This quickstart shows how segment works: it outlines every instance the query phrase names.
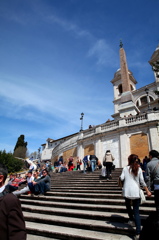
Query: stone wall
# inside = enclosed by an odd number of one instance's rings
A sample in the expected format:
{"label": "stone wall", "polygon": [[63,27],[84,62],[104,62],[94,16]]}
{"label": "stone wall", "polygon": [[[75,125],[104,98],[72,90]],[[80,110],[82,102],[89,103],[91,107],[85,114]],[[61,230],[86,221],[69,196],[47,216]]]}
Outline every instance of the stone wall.
{"label": "stone wall", "polygon": [[89,155],[94,155],[94,145],[92,144],[85,146],[84,151],[84,156]]}

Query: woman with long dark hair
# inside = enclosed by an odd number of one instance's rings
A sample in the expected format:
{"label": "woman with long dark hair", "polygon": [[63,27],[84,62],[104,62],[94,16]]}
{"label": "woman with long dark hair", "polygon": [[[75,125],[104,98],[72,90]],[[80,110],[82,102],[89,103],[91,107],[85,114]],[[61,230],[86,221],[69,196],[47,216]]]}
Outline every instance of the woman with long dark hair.
{"label": "woman with long dark hair", "polygon": [[139,239],[141,228],[141,222],[139,213],[140,197],[140,183],[145,190],[147,195],[147,196],[151,196],[151,192],[149,191],[143,178],[142,170],[141,170],[138,159],[138,155],[132,154],[128,157],[128,166],[124,167],[122,173],[120,177],[122,182],[123,181],[124,181],[123,190],[123,195],[125,199],[125,202],[127,211],[129,218],[129,222],[127,223],[131,225],[131,226],[135,225],[136,227],[136,234],[134,238],[135,240]]}

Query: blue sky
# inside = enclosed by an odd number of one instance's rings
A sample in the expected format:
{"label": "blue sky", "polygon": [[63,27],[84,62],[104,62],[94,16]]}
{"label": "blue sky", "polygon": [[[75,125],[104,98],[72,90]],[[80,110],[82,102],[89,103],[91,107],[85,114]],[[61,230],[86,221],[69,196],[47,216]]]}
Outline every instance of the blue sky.
{"label": "blue sky", "polygon": [[114,0],[110,1],[106,0],[0,0],[0,7],[0,95],[0,150],[13,151],[17,139],[21,134],[25,134],[25,139],[28,143],[28,149],[30,153],[35,151],[49,138],[57,139],[74,133],[80,131],[80,113],[84,112],[83,128],[87,129],[89,124],[96,125],[104,123],[114,113],[113,100],[113,88],[110,82],[120,65],[119,60],[119,45],[120,39],[122,39],[127,57],[128,67],[132,72],[138,83],[136,88],[139,88],[154,81],[153,73],[148,62],[159,42],[159,16],[158,12],[159,6],[159,0],[120,0],[122,1]]}

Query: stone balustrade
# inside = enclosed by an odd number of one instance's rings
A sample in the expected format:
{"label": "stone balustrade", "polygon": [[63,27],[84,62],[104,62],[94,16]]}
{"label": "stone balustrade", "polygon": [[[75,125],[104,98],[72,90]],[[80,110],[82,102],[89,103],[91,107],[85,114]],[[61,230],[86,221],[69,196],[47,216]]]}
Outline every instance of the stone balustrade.
{"label": "stone balustrade", "polygon": [[82,141],[83,140],[93,136],[99,135],[100,133],[104,134],[103,133],[109,132],[113,130],[119,129],[121,128],[139,124],[154,120],[158,120],[159,122],[159,112],[156,116],[156,112],[154,115],[154,112],[147,112],[149,113],[138,114],[140,115],[135,115],[123,118],[121,118],[117,120],[113,120],[105,123],[101,125],[98,125],[90,129],[85,130],[76,134],[74,137],[67,139],[62,143],[55,147],[52,152],[52,157],[56,156],[62,153],[67,150],[77,146],[78,144],[78,140]]}

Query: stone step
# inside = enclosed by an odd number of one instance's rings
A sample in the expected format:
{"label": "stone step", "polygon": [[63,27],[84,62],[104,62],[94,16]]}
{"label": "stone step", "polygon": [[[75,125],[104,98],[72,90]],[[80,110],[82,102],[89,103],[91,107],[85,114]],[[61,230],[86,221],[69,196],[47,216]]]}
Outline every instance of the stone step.
{"label": "stone step", "polygon": [[58,183],[54,183],[53,182],[52,187],[56,186],[56,187],[60,186],[60,187],[64,186],[69,187],[71,185],[73,187],[80,186],[84,187],[82,186],[87,187],[87,186],[89,187],[93,186],[98,187],[98,186],[109,187],[117,187],[117,183],[115,182],[108,182],[104,183],[104,182],[99,181],[97,182],[74,182],[70,183],[68,182],[62,183],[64,182]]}
{"label": "stone step", "polygon": [[[23,204],[22,205],[23,212],[28,212],[30,215],[34,213],[39,213],[44,214],[48,216],[49,215],[54,216],[52,215],[60,216],[64,216],[68,217],[79,218],[79,222],[81,218],[99,220],[105,221],[107,220],[112,221],[127,222],[128,220],[128,216],[126,212],[122,211],[116,212],[114,208],[110,211],[105,212],[101,211],[77,209],[58,208],[57,207],[53,208],[48,206],[40,206]],[[147,214],[146,208],[142,208],[142,210],[140,214],[142,219],[144,220],[147,216],[148,212]],[[151,212],[156,210],[154,209],[149,209]]]}
{"label": "stone step", "polygon": [[[89,240],[114,240],[128,240],[133,238],[124,236],[116,234],[112,234],[104,232],[95,231],[87,230],[76,228],[72,228],[53,225],[51,227],[47,224],[45,224],[30,222],[26,221],[26,225],[28,233],[31,234],[37,234],[41,236],[60,239],[63,240],[84,240],[82,239]],[[119,225],[118,223],[118,226],[115,226],[116,229],[124,229],[123,224]],[[108,224],[110,229],[114,227],[110,224]]]}
{"label": "stone step", "polygon": [[[117,169],[112,172],[113,180],[108,181],[100,176],[101,170],[84,174],[79,171],[75,171],[63,173],[53,173],[52,176],[51,189],[45,196],[33,197],[26,195],[21,195],[20,197],[23,213],[25,218],[28,235],[28,240],[35,240],[56,239],[79,240],[77,239],[95,240],[102,239],[113,240],[118,239],[123,240],[132,239],[129,235],[134,235],[134,229],[127,224],[128,218],[125,205],[124,200],[121,194],[122,190],[117,185],[117,181],[118,177],[121,173],[121,169]],[[153,196],[151,199],[147,199],[147,203],[140,206],[140,214],[142,222],[143,223],[150,212],[155,211]]]}
{"label": "stone step", "polygon": [[60,240],[56,238],[52,238],[51,236],[51,238],[39,236],[40,235],[27,234],[27,240],[46,240],[50,239],[55,240]]}
{"label": "stone step", "polygon": [[[99,198],[106,198],[115,199],[113,198],[123,199],[123,197],[120,190],[119,194],[116,190],[115,192],[113,191],[109,193],[106,191],[103,193],[102,194],[100,190],[98,194],[97,191],[92,192],[91,190],[91,192],[85,191],[86,192],[73,191],[69,192],[65,191],[64,192],[54,191],[55,192],[51,191],[49,192],[48,192],[46,196],[56,196],[71,197],[69,196],[74,197],[80,197],[85,198],[89,197],[98,199]],[[148,201],[153,202],[154,200],[154,196],[151,196],[151,198],[149,198],[145,195]],[[24,196],[21,197],[24,198]]]}
{"label": "stone step", "polygon": [[[48,215],[36,213],[32,214],[30,214],[26,212],[24,212],[24,216],[26,221],[29,222],[44,223],[53,226],[62,226],[76,228],[90,230],[104,232],[114,232],[114,228],[116,228],[115,231],[117,233],[124,234],[128,231],[134,234],[134,229],[125,222],[119,222],[121,221],[115,222],[114,220],[110,222],[105,220],[105,221],[90,219],[83,219],[68,217],[53,215]],[[121,228],[122,226],[122,230]]]}
{"label": "stone step", "polygon": [[[77,189],[80,190],[78,189],[89,190],[104,190],[104,189],[108,191],[113,189],[112,188],[111,186],[92,186],[94,185],[90,186],[86,187],[88,186],[75,186],[77,187],[70,185],[72,186],[57,186],[59,187],[55,186],[53,186],[52,185],[51,190],[59,189],[63,190],[64,188],[65,190],[68,189],[66,190],[71,189],[75,189],[75,187],[77,191]],[[120,189],[120,188],[116,186],[116,188],[114,185],[113,190],[114,191],[119,191]]]}
{"label": "stone step", "polygon": [[[38,197],[38,199],[22,199],[21,201],[22,205],[26,204],[28,205],[37,206],[41,206],[45,207],[47,206],[51,207],[65,209],[63,208],[69,209],[88,210],[97,211],[101,211],[114,212],[114,211],[119,213],[120,212],[125,213],[126,211],[126,209],[123,201],[121,205],[119,202],[120,201],[107,201],[107,203],[105,204],[81,203],[67,202],[63,202],[47,201],[41,197]],[[149,207],[142,205],[140,208],[140,212],[143,214],[147,214],[153,211],[154,207]],[[115,202],[116,204],[114,204]],[[119,204],[117,204],[118,202]]]}
{"label": "stone step", "polygon": [[[118,205],[124,205],[125,207],[125,203],[124,198],[118,199],[120,198],[96,198],[92,195],[90,199],[88,196],[85,198],[80,197],[80,198],[64,196],[65,197],[51,196],[38,196],[38,200],[41,200],[40,203],[44,203],[47,204],[48,202],[54,204],[56,201],[56,204],[60,202],[60,205],[62,202],[67,203],[78,203],[80,204],[85,203],[91,205],[89,204],[93,204],[100,205],[98,204],[111,205],[109,204]],[[26,196],[21,197],[22,200],[21,201],[22,203],[26,201],[29,203],[29,202],[33,203],[32,199],[35,199],[36,203],[37,201],[37,197],[31,197],[26,195]],[[143,205],[146,206],[153,207],[154,203],[152,200],[147,200],[147,202]],[[46,202],[43,202],[44,201]]]}
{"label": "stone step", "polygon": [[108,189],[108,190],[104,188],[104,190],[102,189],[98,190],[100,189],[82,189],[84,188],[79,189],[69,188],[71,189],[67,188],[68,189],[63,188],[59,189],[61,188],[52,188],[50,192],[47,193],[47,195],[49,195],[53,192],[59,192],[61,189],[62,191],[61,190],[62,194],[64,192],[79,193],[108,193],[117,194],[121,194],[121,189],[115,190],[114,192],[114,189]]}

